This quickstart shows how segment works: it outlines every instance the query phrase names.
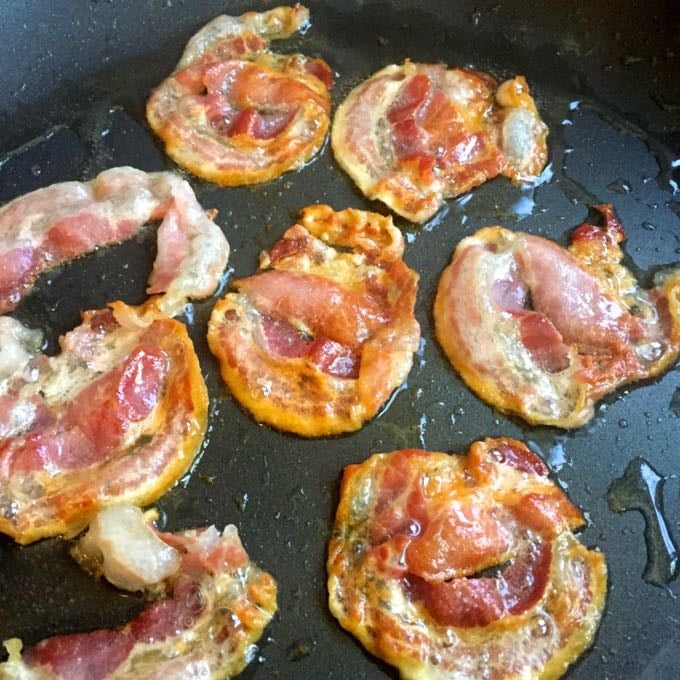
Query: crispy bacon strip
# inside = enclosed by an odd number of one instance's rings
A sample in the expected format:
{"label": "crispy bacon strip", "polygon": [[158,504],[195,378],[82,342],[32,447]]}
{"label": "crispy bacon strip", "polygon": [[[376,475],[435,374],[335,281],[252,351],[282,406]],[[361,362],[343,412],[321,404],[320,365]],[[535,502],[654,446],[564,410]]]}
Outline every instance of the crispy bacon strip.
{"label": "crispy bacon strip", "polygon": [[[175,534],[159,534],[169,549],[179,551],[180,567],[162,581],[151,585],[155,598],[140,615],[126,625],[115,629],[53,636],[21,653],[21,641],[14,639],[4,642],[11,658],[0,666],[0,677],[28,680],[113,680],[127,678],[225,678],[239,674],[248,663],[247,650],[260,636],[276,610],[276,585],[273,578],[250,561],[240,541],[236,528],[229,524],[221,534],[214,527]],[[124,552],[124,546],[116,546],[119,551]]]}
{"label": "crispy bacon strip", "polygon": [[393,211],[415,222],[423,222],[432,217],[447,199],[465,192],[500,173],[519,183],[530,180],[540,173],[547,160],[546,127],[540,119],[525,79],[519,76],[500,85],[488,75],[465,69],[449,69],[441,65],[415,64],[407,60],[404,64],[387,66],[350,92],[335,114],[331,138],[334,153],[338,162],[368,198],[382,200]]}
{"label": "crispy bacon strip", "polygon": [[151,311],[133,309],[119,302],[111,304],[111,310],[85,312],[82,325],[61,338],[61,354],[49,358],[40,354],[30,335],[24,345],[24,360],[0,384],[0,401],[5,410],[0,422],[0,530],[23,544],[48,536],[77,533],[100,508],[123,502],[146,504],[158,498],[188,469],[203,439],[207,416],[207,393],[195,352],[183,324],[158,314],[150,300]]}
{"label": "crispy bacon strip", "polygon": [[596,206],[605,219],[602,227],[584,223],[573,232],[571,245],[567,250],[544,238],[493,227],[483,229],[458,244],[451,263],[440,279],[434,310],[437,338],[456,369],[473,390],[499,410],[519,415],[529,422],[569,428],[581,426],[593,417],[595,401],[621,385],[660,374],[676,360],[680,351],[680,269],[658,275],[655,288],[643,290],[626,267],[620,263],[623,256],[619,243],[626,237],[610,206]]}
{"label": "crispy bacon strip", "polygon": [[[413,313],[418,277],[401,259],[405,242],[389,217],[350,209],[335,213],[329,206],[306,207],[299,223],[290,228],[268,253],[262,253],[260,272],[234,283],[236,290],[217,303],[210,320],[208,338],[211,350],[220,360],[222,376],[236,398],[260,421],[305,436],[319,436],[358,429],[365,419],[371,418],[406,377],[419,342],[420,330]],[[352,249],[343,253],[332,246]]]}
{"label": "crispy bacon strip", "polygon": [[37,276],[45,270],[88,253],[101,246],[113,244],[130,238],[151,221],[162,220],[158,232],[158,252],[149,283],[148,293],[163,295],[156,300],[159,309],[171,316],[182,310],[188,298],[206,297],[214,291],[228,259],[229,247],[223,233],[199,205],[189,184],[171,172],[147,173],[127,167],[105,170],[89,183],[69,182],[52,185],[17,198],[0,208],[0,312],[8,312],[30,291]]}
{"label": "crispy bacon strip", "polygon": [[397,667],[404,679],[438,677],[506,679],[521,677],[559,677],[592,642],[602,613],[606,588],[606,567],[602,553],[584,548],[571,533],[583,525],[583,515],[549,478],[543,462],[519,441],[503,438],[474,443],[466,457],[411,449],[372,456],[367,461],[345,468],[327,565],[330,609],[344,627],[357,637],[368,650]]}
{"label": "crispy bacon strip", "polygon": [[287,38],[308,25],[309,13],[305,6],[280,7],[261,13],[249,12],[239,17],[219,16],[204,27],[189,41],[177,69],[154,92],[147,103],[147,118],[151,126],[165,143],[167,152],[178,164],[199,176],[224,186],[251,184],[271,180],[286,171],[299,168],[316,154],[323,142],[329,125],[330,99],[328,91],[333,81],[332,71],[322,59],[311,59],[299,54],[279,55],[269,51],[269,41]]}

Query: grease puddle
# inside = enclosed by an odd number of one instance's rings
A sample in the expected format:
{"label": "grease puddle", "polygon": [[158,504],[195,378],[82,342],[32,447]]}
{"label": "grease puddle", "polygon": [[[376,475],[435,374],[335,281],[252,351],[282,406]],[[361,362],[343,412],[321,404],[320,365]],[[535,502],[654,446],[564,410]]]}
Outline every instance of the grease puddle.
{"label": "grease puddle", "polygon": [[[534,432],[529,440],[527,438],[527,445],[533,452],[538,454],[548,465],[554,473],[560,472],[565,466],[569,467],[573,467],[573,461],[569,455],[565,452],[565,445],[567,441],[567,436],[559,436],[549,440],[544,440],[538,436],[538,432]],[[567,488],[568,485],[563,481],[559,480],[563,487]]]}
{"label": "grease puddle", "polygon": [[622,513],[631,510],[637,510],[643,515],[646,524],[644,534],[647,550],[647,562],[642,576],[646,582],[662,588],[678,576],[678,552],[663,511],[663,487],[665,480],[647,461],[640,457],[635,457],[628,465],[623,475],[611,483],[607,493],[607,500],[611,511]]}

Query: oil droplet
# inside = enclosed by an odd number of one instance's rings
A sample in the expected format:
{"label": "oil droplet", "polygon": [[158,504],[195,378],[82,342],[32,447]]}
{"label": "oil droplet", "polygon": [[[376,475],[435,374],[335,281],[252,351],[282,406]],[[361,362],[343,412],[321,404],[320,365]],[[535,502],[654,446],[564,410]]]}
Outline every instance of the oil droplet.
{"label": "oil droplet", "polygon": [[663,587],[678,575],[678,553],[663,513],[663,503],[662,490],[665,479],[656,472],[647,461],[640,457],[635,457],[628,465],[623,476],[613,481],[607,492],[608,505],[612,511],[620,513],[630,510],[636,510],[642,513],[646,524],[644,534],[647,550],[647,562],[643,575],[644,580],[650,584]]}
{"label": "oil droplet", "polygon": [[40,165],[36,164],[31,167],[31,174],[37,177],[41,175],[42,169]]}
{"label": "oil droplet", "polygon": [[249,495],[246,491],[234,499],[237,506],[242,513],[246,510],[249,500]]}
{"label": "oil droplet", "polygon": [[558,440],[549,450],[549,453],[547,459],[548,466],[555,472],[559,472],[563,468],[565,464],[571,464],[564,450],[563,442]]}
{"label": "oil droplet", "polygon": [[482,15],[481,11],[475,7],[471,13],[468,16],[471,24],[476,27],[479,25]]}
{"label": "oil droplet", "polygon": [[425,437],[427,433],[427,429],[429,422],[428,418],[424,413],[420,418],[418,426],[418,437],[420,444],[423,449],[426,449]]}
{"label": "oil droplet", "polygon": [[618,422],[619,427],[624,429],[628,427],[629,424],[627,420],[622,418]]}
{"label": "oil droplet", "polygon": [[390,408],[400,394],[408,389],[408,383],[404,381],[400,386],[396,388],[386,402],[382,406],[379,411],[376,417],[379,418],[383,416]]}
{"label": "oil droplet", "polygon": [[155,526],[161,531],[165,530],[168,524],[168,515],[164,510],[160,510],[156,509],[156,514],[157,516],[154,522]]}
{"label": "oil droplet", "polygon": [[195,308],[193,303],[187,303],[184,308],[183,312],[187,325],[191,326],[195,324]]}
{"label": "oil droplet", "polygon": [[536,204],[532,197],[526,195],[521,197],[511,206],[510,210],[520,219],[524,217],[531,216],[533,213],[534,208]]}
{"label": "oil droplet", "polygon": [[[565,437],[559,437],[548,447],[548,442],[542,443],[535,440],[527,440],[528,448],[547,462],[549,466],[554,472],[559,472],[565,465],[572,465],[571,461],[567,456],[564,447]],[[544,450],[544,446],[548,451],[547,455]],[[568,485],[562,483],[565,487]]]}
{"label": "oil droplet", "polygon": [[443,206],[433,218],[427,222],[423,224],[422,231],[430,231],[434,229],[443,223],[449,212],[449,208],[448,204]]}
{"label": "oil droplet", "polygon": [[655,231],[656,227],[654,225],[650,223],[645,221],[646,222],[642,222],[642,228],[649,231]]}
{"label": "oil droplet", "polygon": [[528,184],[533,189],[544,184],[548,183],[554,176],[555,172],[552,163],[549,162],[537,178]]}
{"label": "oil droplet", "polygon": [[675,416],[680,417],[680,387],[677,387],[671,399],[669,406],[670,410],[674,413]]}
{"label": "oil droplet", "polygon": [[316,647],[316,641],[302,638],[295,641],[288,646],[286,651],[288,661],[293,662],[298,662],[313,652]]}
{"label": "oil droplet", "polygon": [[244,651],[244,656],[248,663],[249,663],[255,660],[259,654],[259,647],[254,644],[250,644]]}
{"label": "oil droplet", "polygon": [[473,195],[472,193],[468,193],[458,198],[453,202],[454,206],[458,208],[462,208],[472,199]]}
{"label": "oil droplet", "polygon": [[627,194],[631,193],[632,189],[630,183],[623,179],[619,178],[607,186],[608,190],[621,194]]}
{"label": "oil droplet", "polygon": [[19,509],[19,503],[15,501],[11,501],[10,503],[2,507],[2,514],[6,519],[10,520],[16,517],[18,513]]}
{"label": "oil droplet", "polygon": [[419,357],[419,368],[423,368],[427,362],[424,357],[426,344],[426,340],[423,338],[421,338],[418,349],[415,355]]}

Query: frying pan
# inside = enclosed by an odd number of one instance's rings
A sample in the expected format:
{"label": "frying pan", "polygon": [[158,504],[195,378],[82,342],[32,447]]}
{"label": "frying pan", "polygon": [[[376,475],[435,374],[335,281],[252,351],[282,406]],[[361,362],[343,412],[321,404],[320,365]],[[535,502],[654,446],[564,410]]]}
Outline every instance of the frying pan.
{"label": "frying pan", "polygon": [[[501,78],[525,74],[550,130],[550,165],[539,187],[517,188],[501,177],[448,204],[448,208],[421,229],[398,220],[408,237],[406,261],[422,275],[417,310],[424,338],[407,383],[381,414],[358,433],[338,438],[306,441],[257,425],[226,392],[204,338],[212,299],[192,306],[185,317],[202,363],[211,397],[209,433],[194,469],[157,504],[166,529],[236,522],[251,557],[274,574],[280,585],[279,612],[262,639],[243,678],[396,678],[394,671],[366,653],[335,622],[326,608],[324,557],[343,467],[373,453],[418,445],[431,450],[463,451],[477,438],[506,435],[523,439],[546,458],[573,501],[586,511],[589,522],[581,540],[606,552],[610,576],[606,611],[593,649],[569,672],[570,679],[674,678],[680,658],[680,583],[656,587],[642,580],[646,556],[642,517],[637,513],[614,514],[607,505],[606,491],[634,457],[643,456],[666,480],[662,495],[670,530],[679,536],[680,500],[678,477],[680,394],[677,368],[660,379],[619,391],[601,403],[591,424],[575,432],[529,427],[496,413],[471,394],[453,372],[434,341],[431,307],[438,278],[458,240],[485,225],[498,223],[565,242],[570,229],[585,219],[594,203],[612,202],[628,232],[627,261],[645,278],[659,265],[680,260],[680,223],[675,180],[680,136],[680,101],[678,8],[672,0],[641,3],[601,2],[412,0],[408,1],[309,2],[313,26],[304,36],[281,44],[281,49],[323,56],[338,74],[333,96],[335,106],[359,82],[379,68],[405,59],[473,66]],[[105,167],[130,164],[149,171],[173,167],[144,123],[144,101],[150,90],[173,69],[189,36],[216,14],[270,8],[274,3],[165,0],[31,2],[4,0],[0,36],[0,202],[58,180],[90,178]],[[3,537],[0,541],[0,639],[18,635],[29,645],[48,635],[118,625],[140,611],[144,602],[87,577],[69,558],[65,541],[49,540],[21,549]],[[204,207],[219,209],[218,220],[231,242],[230,278],[253,272],[259,250],[274,244],[302,206],[317,202],[382,210],[361,198],[325,148],[320,157],[298,172],[259,187],[224,189],[190,178]],[[152,227],[135,240],[91,255],[43,277],[36,292],[16,310],[16,317],[45,331],[50,352],[58,336],[78,323],[80,311],[118,298],[141,303],[155,251]]]}

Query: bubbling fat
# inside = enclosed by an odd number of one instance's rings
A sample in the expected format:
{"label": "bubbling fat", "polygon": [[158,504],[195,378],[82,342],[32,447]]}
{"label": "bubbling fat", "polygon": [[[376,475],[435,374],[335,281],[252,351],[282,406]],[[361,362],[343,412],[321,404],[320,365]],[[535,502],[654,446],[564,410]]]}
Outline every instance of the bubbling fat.
{"label": "bubbling fat", "polygon": [[680,295],[680,269],[666,271],[651,289],[643,289],[621,261],[623,253],[619,245],[625,234],[609,206],[596,206],[605,218],[603,227],[585,224],[574,230],[568,250],[544,238],[490,226],[461,241],[439,281],[434,308],[436,337],[456,370],[474,392],[497,409],[523,418],[530,423],[570,428],[579,427],[592,418],[596,401],[621,385],[659,375],[675,361],[680,351],[680,316],[677,300]]}
{"label": "bubbling fat", "polygon": [[130,623],[114,629],[53,636],[23,651],[21,641],[15,638],[4,642],[10,658],[0,665],[0,677],[18,680],[122,680],[127,678],[194,677],[198,671],[201,677],[217,680],[239,674],[252,658],[251,650],[276,611],[276,584],[273,578],[250,561],[240,541],[236,527],[229,524],[221,533],[214,526],[171,534],[158,532],[149,525],[139,508],[119,505],[98,515],[76,550],[78,559],[93,567],[93,557],[99,560],[106,576],[113,576],[123,587],[143,588],[149,595],[149,605]]}
{"label": "bubbling fat", "polygon": [[339,622],[372,653],[397,667],[404,679],[508,680],[523,677],[559,678],[591,643],[600,621],[606,592],[606,568],[603,555],[582,545],[572,533],[584,525],[583,515],[548,477],[548,467],[521,442],[507,438],[477,441],[465,456],[411,449],[376,455],[345,469],[327,562],[330,609]]}

